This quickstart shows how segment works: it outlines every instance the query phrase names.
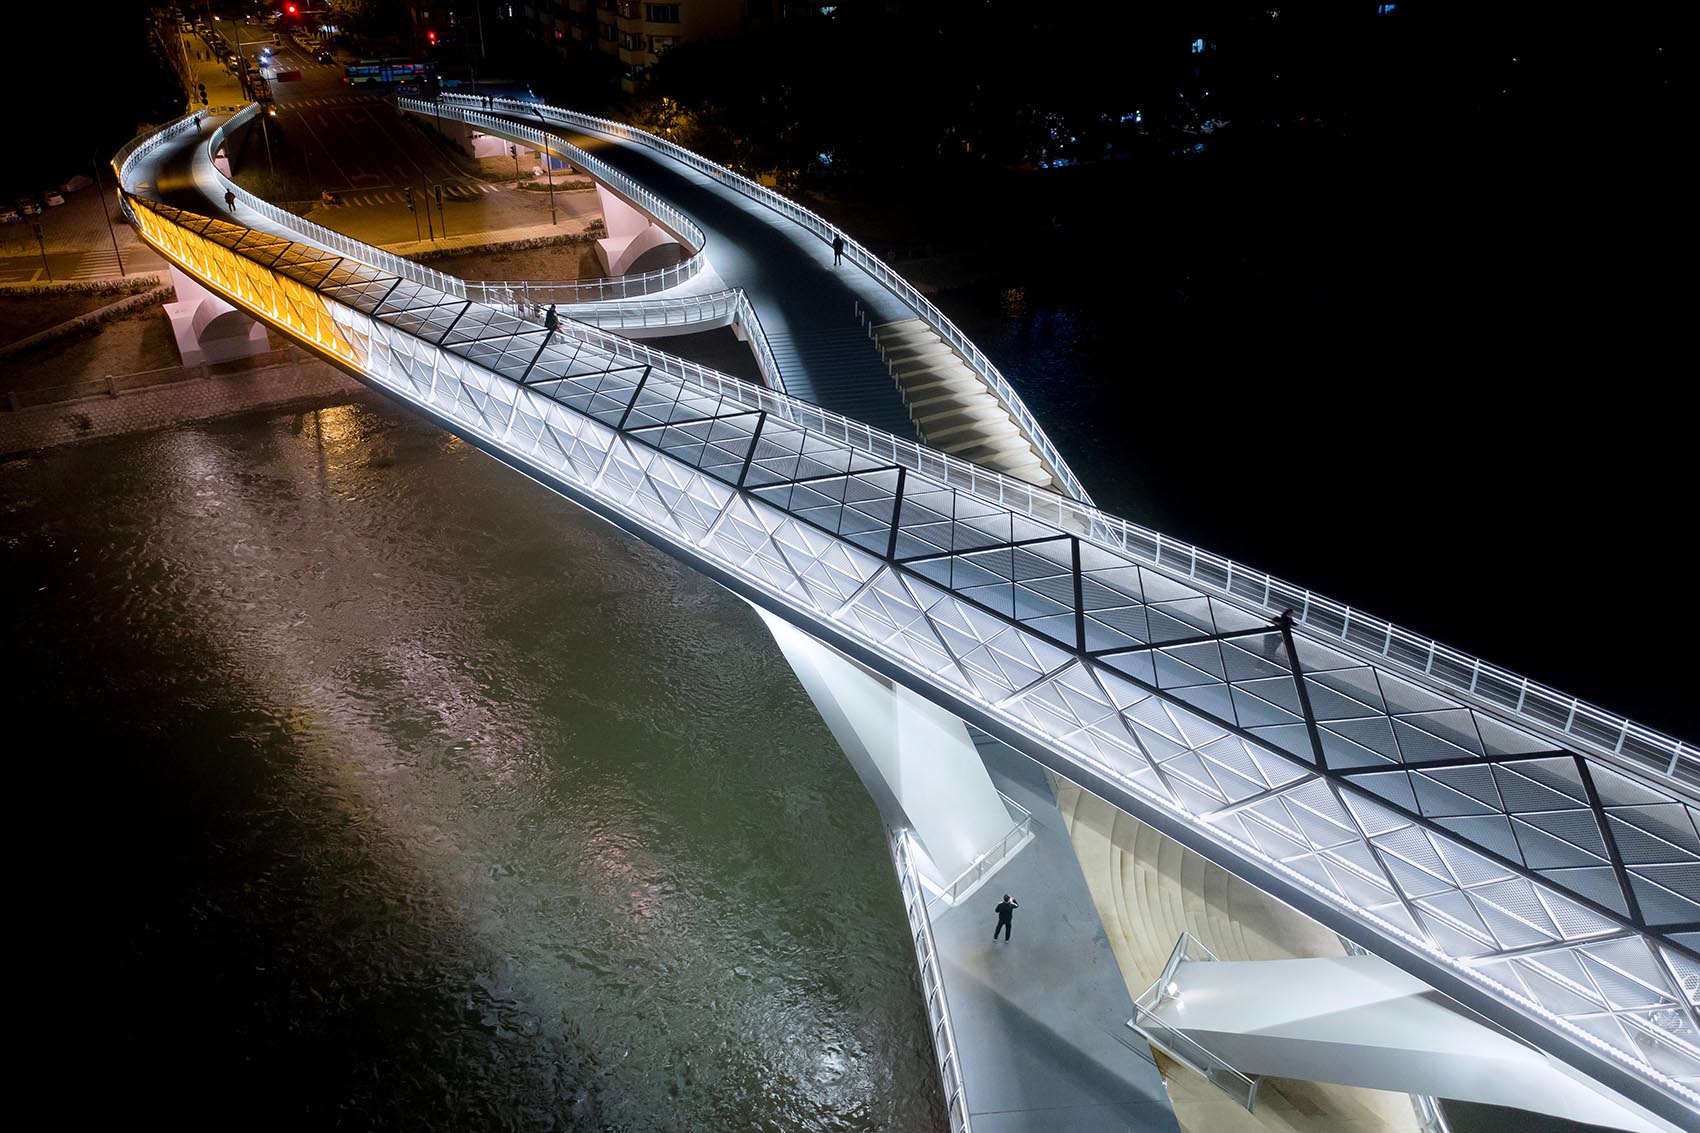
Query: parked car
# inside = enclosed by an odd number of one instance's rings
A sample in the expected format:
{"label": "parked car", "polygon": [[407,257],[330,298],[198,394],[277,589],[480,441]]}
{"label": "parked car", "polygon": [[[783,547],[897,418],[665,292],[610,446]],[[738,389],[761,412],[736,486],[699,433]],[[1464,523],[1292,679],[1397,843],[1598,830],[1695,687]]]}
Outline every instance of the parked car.
{"label": "parked car", "polygon": [[8,208],[0,211],[0,223],[8,224],[22,222],[23,216],[16,208]]}
{"label": "parked car", "polygon": [[93,179],[87,175],[77,174],[69,178],[58,187],[61,193],[71,193],[76,192],[93,184]]}
{"label": "parked car", "polygon": [[39,215],[43,210],[41,204],[33,198],[25,196],[17,199],[16,204],[19,211],[25,216]]}
{"label": "parked car", "polygon": [[56,190],[50,189],[41,196],[45,206],[51,207],[63,205],[65,201],[64,197]]}

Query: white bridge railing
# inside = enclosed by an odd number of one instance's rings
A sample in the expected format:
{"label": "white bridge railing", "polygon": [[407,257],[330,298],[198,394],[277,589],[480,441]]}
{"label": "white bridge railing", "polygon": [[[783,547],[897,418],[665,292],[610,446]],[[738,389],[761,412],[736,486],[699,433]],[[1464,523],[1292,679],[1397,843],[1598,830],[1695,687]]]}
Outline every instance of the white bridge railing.
{"label": "white bridge railing", "polygon": [[[979,375],[1020,428],[1068,496],[1089,503],[1091,499],[1033,415],[995,365],[936,306],[893,269],[846,234],[844,255],[915,310],[963,359]],[[509,112],[536,116],[589,131],[608,134],[655,150],[768,207],[828,243],[842,232],[824,218],[773,190],[663,138],[628,125],[550,106],[515,100],[494,99],[493,104]],[[445,96],[445,100],[473,101],[472,96]]]}
{"label": "white bridge railing", "polygon": [[[706,236],[700,227],[684,213],[619,170],[587,152],[533,126],[475,110],[456,101],[473,102],[471,96],[444,96],[441,102],[398,96],[398,108],[421,116],[446,117],[480,127],[490,133],[522,141],[550,155],[560,155],[651,218],[688,248],[691,254],[678,265],[650,272],[588,281],[519,281],[479,282],[465,284],[467,296],[482,302],[502,303],[500,295],[519,291],[521,304],[568,304],[639,298],[680,285],[700,273],[706,262]],[[514,107],[533,105],[526,103],[512,103]]]}
{"label": "white bridge railing", "polygon": [[888,830],[891,852],[899,877],[906,917],[918,966],[933,1045],[944,1091],[951,1133],[968,1133],[971,1127],[954,1028],[949,1008],[936,945],[931,928],[926,895],[909,851],[907,832]]}

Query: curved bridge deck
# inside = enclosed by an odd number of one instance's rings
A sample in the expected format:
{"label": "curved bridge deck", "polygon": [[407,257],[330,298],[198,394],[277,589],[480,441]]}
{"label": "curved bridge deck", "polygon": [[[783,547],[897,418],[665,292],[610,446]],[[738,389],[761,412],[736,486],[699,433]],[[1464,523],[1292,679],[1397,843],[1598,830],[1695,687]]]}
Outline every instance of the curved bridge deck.
{"label": "curved bridge deck", "polygon": [[687,365],[587,328],[568,327],[551,342],[540,328],[361,262],[224,221],[136,201],[137,224],[152,245],[248,310],[602,516],[692,564],[749,600],[928,698],[1373,950],[1547,1052],[1681,1126],[1700,1112],[1700,832],[1687,788],[1518,705],[1504,708],[1450,679],[1394,656],[1394,635],[1367,642],[1306,609],[1283,613],[1284,596],[1265,579],[1260,598],[1235,583],[1177,564],[1159,536],[1151,552],[1121,521],[792,399]]}

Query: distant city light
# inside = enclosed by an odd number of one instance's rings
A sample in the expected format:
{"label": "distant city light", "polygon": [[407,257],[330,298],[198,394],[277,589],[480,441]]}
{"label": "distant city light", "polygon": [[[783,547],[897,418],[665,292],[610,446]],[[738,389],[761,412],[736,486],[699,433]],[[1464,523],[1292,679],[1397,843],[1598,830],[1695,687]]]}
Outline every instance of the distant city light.
{"label": "distant city light", "polygon": [[1201,38],[1196,38],[1191,45],[1191,52],[1196,54],[1204,52],[1205,46],[1205,41]]}

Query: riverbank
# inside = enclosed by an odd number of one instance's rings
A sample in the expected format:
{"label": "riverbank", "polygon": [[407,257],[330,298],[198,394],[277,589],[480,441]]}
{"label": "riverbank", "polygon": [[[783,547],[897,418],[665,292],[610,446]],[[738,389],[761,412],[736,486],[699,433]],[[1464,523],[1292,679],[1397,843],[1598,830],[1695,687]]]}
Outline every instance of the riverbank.
{"label": "riverbank", "polygon": [[8,391],[8,399],[19,407],[0,413],[0,458],[71,444],[136,433],[265,409],[318,408],[351,400],[367,392],[359,382],[298,347],[288,346],[254,358],[215,366],[176,366],[98,378],[36,392],[62,392],[69,396],[38,404],[22,404],[16,391]]}

